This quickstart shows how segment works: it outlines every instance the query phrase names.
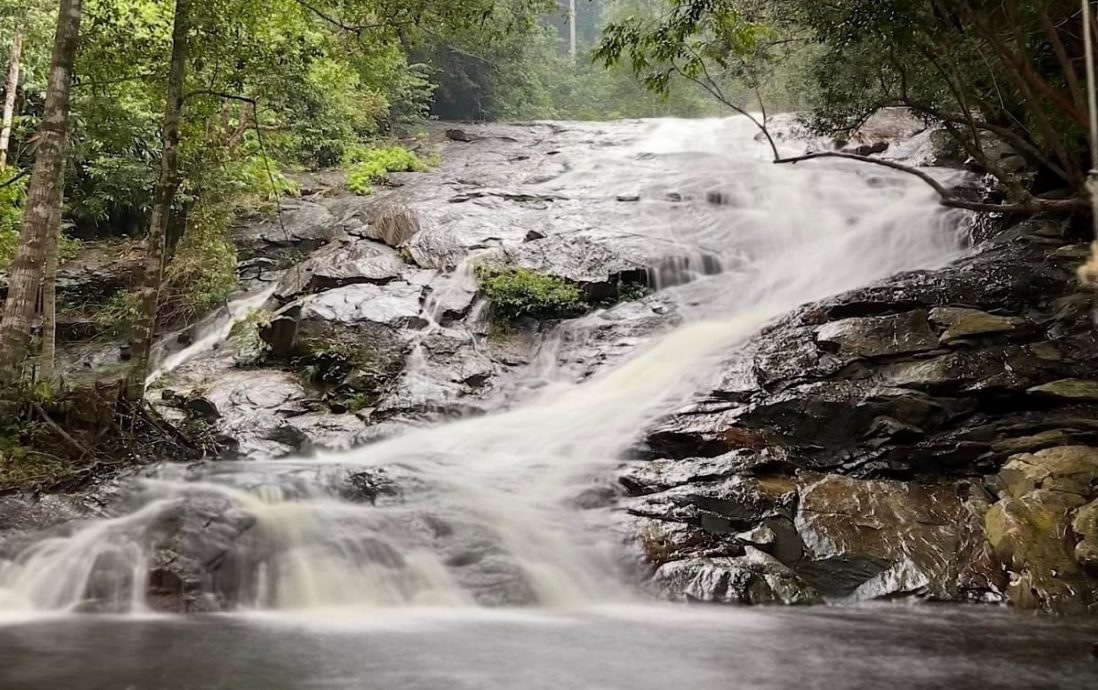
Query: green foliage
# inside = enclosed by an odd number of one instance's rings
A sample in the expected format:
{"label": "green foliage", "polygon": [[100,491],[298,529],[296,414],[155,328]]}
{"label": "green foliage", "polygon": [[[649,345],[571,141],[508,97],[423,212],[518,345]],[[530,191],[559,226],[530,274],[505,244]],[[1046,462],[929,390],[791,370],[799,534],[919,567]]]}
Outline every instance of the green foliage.
{"label": "green foliage", "polygon": [[300,194],[300,185],[285,175],[279,162],[259,154],[254,154],[228,164],[224,182],[231,187],[231,197],[236,204],[245,207],[261,207],[278,198],[295,197]]}
{"label": "green foliage", "polygon": [[619,281],[616,287],[617,288],[616,301],[621,302],[636,301],[642,299],[648,295],[653,291],[646,286],[639,283]]}
{"label": "green foliage", "polygon": [[337,411],[343,413],[356,413],[370,406],[374,401],[374,397],[368,394],[359,392],[345,395],[341,395],[335,396],[328,401],[329,406],[333,411]]}
{"label": "green foliage", "polygon": [[334,340],[327,341],[319,340],[307,344],[307,353],[296,362],[301,369],[303,376],[312,383],[323,385],[338,385],[345,381],[358,364],[358,357],[354,349],[347,344]]}
{"label": "green foliage", "polygon": [[130,337],[139,315],[139,293],[135,291],[124,291],[115,294],[96,312],[95,317],[96,327],[103,332],[121,338]]}
{"label": "green foliage", "polygon": [[166,272],[161,303],[161,317],[165,323],[191,322],[227,300],[237,287],[237,260],[236,249],[229,236],[229,229],[232,213],[228,206],[200,203],[188,213],[186,231]]}
{"label": "green foliage", "polygon": [[769,14],[764,11],[748,12],[753,5],[735,0],[672,0],[661,10],[621,17],[607,25],[602,41],[594,54],[607,68],[628,67],[648,91],[668,97],[676,80],[703,90],[719,102],[737,112],[746,113],[753,101],[759,98],[778,34],[769,21]]}
{"label": "green foliage", "polygon": [[54,397],[52,389],[43,382],[24,382],[0,388],[0,486],[25,481],[52,474],[60,469],[56,459],[30,450],[38,436],[43,432],[43,424],[34,407],[50,403]]}
{"label": "green foliage", "polygon": [[385,180],[389,173],[400,172],[423,172],[429,169],[429,164],[410,151],[400,146],[391,146],[380,148],[368,148],[360,146],[353,146],[348,149],[344,158],[349,167],[347,178],[347,187],[356,194],[365,196],[372,194],[372,185]]}
{"label": "green foliage", "polygon": [[21,173],[13,167],[0,172],[0,184],[8,183],[6,187],[0,188],[0,269],[7,269],[15,255],[17,249],[22,218],[22,208],[24,203],[27,177],[16,179]]}
{"label": "green foliage", "polygon": [[560,278],[517,267],[477,266],[476,273],[481,292],[490,303],[494,314],[507,323],[525,318],[544,320],[564,319],[580,315],[589,309],[581,288],[573,282]]}

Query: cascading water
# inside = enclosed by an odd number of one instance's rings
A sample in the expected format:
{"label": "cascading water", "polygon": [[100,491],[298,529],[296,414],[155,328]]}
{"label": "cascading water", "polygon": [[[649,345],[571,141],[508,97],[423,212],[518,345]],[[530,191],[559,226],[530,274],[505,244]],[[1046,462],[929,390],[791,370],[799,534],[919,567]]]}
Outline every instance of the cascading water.
{"label": "cascading water", "polygon": [[251,292],[226,305],[224,309],[215,314],[208,322],[199,326],[197,338],[185,348],[164,358],[146,380],[146,386],[150,386],[185,363],[207,352],[228,338],[234,325],[267,302],[277,290],[277,281],[268,287]]}
{"label": "cascading water", "polygon": [[[650,301],[674,313],[675,328],[652,339],[630,337],[632,353],[587,377],[561,367],[531,398],[498,413],[421,429],[347,453],[281,461],[216,463],[197,469],[163,468],[132,495],[128,514],[72,527],[68,533],[37,542],[0,567],[0,610],[141,610],[158,590],[188,588],[225,605],[256,609],[498,604],[578,605],[626,596],[613,571],[621,552],[606,509],[579,511],[576,499],[609,471],[649,423],[704,386],[706,376],[767,321],[795,307],[906,270],[941,266],[957,255],[962,246],[959,215],[941,210],[923,182],[893,172],[821,161],[795,166],[774,166],[746,120],[634,122],[577,130],[585,139],[562,152],[572,160],[565,173],[535,186],[543,193],[604,202],[623,192],[637,192],[637,203],[618,203],[603,232],[628,234],[667,251],[652,266]],[[165,583],[165,558],[194,562],[169,571],[190,573],[193,581]],[[441,294],[424,308],[431,328],[439,328]],[[363,489],[370,502],[344,500],[348,482]],[[468,266],[451,279],[453,290],[469,290]],[[564,325],[582,330],[593,316]]]}

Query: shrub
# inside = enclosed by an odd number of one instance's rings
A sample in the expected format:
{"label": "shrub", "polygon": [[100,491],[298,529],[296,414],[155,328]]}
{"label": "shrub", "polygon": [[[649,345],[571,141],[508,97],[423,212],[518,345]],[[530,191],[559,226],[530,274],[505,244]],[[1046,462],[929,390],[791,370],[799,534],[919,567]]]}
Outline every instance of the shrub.
{"label": "shrub", "polygon": [[139,299],[140,295],[138,291],[125,291],[114,294],[95,314],[95,321],[98,328],[103,332],[121,338],[131,336],[139,314]]}
{"label": "shrub", "polygon": [[232,214],[227,204],[212,205],[199,202],[188,214],[186,231],[166,271],[160,315],[165,324],[192,322],[229,298],[237,286],[237,254],[228,232]]}
{"label": "shrub", "polygon": [[524,318],[547,320],[570,318],[581,314],[589,309],[579,285],[565,279],[543,274],[527,269],[515,267],[495,267],[481,266],[475,269],[481,292],[491,304],[494,314],[505,321],[514,321]]}
{"label": "shrub", "polygon": [[345,163],[350,165],[347,178],[347,187],[356,194],[366,196],[371,194],[373,184],[384,180],[389,173],[400,172],[424,172],[430,168],[429,163],[403,147],[393,146],[382,148],[368,148],[360,146],[349,147],[345,154]]}
{"label": "shrub", "polygon": [[32,450],[44,428],[33,406],[49,404],[54,395],[47,384],[39,383],[24,383],[0,389],[0,486],[5,486],[58,473],[62,467],[59,459]]}

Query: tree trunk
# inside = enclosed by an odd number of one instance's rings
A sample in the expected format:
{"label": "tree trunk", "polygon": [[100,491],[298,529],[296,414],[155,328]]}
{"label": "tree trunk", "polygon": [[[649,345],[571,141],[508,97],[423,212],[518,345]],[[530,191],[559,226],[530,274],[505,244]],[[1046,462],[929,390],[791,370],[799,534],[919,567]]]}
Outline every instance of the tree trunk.
{"label": "tree trunk", "polygon": [[5,170],[7,163],[8,151],[13,120],[20,72],[22,45],[22,34],[17,32],[13,38],[9,63],[8,77],[6,84],[5,97],[0,134],[0,171]]}
{"label": "tree trunk", "polygon": [[82,0],[61,0],[37,155],[27,194],[19,246],[10,271],[8,296],[0,326],[0,383],[16,380],[29,348],[36,303],[43,272],[51,229],[51,213],[59,197],[57,187],[63,185],[62,177],[64,148],[69,125],[69,107],[73,65],[79,39]]}
{"label": "tree trunk", "polygon": [[577,53],[577,25],[576,27],[577,17],[576,0],[570,0],[569,17],[569,34],[570,56],[575,59]]}
{"label": "tree trunk", "polygon": [[[49,238],[47,243],[45,265],[41,286],[41,307],[42,311],[41,338],[41,349],[39,359],[39,379],[51,385],[55,382],[56,360],[56,275],[59,263],[59,249],[61,233],[61,222],[63,206],[63,184],[55,185],[55,197],[51,212]],[[62,179],[65,171],[62,166]]]}
{"label": "tree trunk", "polygon": [[179,129],[184,97],[184,82],[187,53],[187,43],[190,26],[190,0],[176,0],[173,33],[173,45],[164,118],[162,128],[162,156],[147,239],[144,272],[138,306],[138,321],[135,327],[132,349],[133,356],[126,393],[130,400],[140,399],[144,393],[145,381],[149,373],[152,346],[156,328],[156,317],[165,264],[166,246],[171,210],[180,181],[178,166]]}

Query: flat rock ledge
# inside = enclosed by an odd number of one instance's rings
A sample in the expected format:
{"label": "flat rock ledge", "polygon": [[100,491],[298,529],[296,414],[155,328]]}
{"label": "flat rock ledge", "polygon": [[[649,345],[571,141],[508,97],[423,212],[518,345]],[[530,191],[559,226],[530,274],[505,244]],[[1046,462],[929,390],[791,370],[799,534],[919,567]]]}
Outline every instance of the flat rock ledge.
{"label": "flat rock ledge", "polygon": [[1092,294],[1079,290],[1072,274],[1085,248],[1066,239],[1067,230],[1056,223],[1032,221],[1004,231],[962,260],[942,270],[906,274],[805,308],[773,325],[745,349],[732,354],[712,390],[650,429],[638,459],[627,464],[620,481],[629,497],[624,502],[654,589],[672,599],[722,603],[797,604],[847,599],[914,597],[943,601],[996,602],[1059,613],[1098,613],[1098,370]]}

